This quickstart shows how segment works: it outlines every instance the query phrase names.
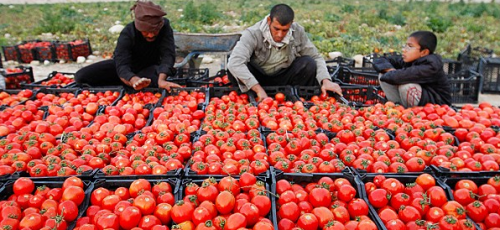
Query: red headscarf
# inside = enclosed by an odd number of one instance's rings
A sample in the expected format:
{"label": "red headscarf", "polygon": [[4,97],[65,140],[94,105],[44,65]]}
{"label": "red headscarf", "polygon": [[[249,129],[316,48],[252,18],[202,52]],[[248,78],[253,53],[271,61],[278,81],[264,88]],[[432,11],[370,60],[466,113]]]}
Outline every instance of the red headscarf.
{"label": "red headscarf", "polygon": [[160,6],[153,3],[149,1],[138,1],[130,9],[134,11],[135,17],[135,27],[140,31],[151,32],[160,30],[164,24],[163,17],[167,13],[163,11]]}

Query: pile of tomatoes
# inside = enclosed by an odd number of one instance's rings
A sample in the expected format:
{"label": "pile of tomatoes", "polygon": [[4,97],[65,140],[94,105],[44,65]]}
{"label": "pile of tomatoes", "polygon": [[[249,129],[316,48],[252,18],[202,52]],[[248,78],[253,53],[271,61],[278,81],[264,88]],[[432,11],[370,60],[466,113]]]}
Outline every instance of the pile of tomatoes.
{"label": "pile of tomatoes", "polygon": [[238,179],[228,176],[217,180],[213,178],[209,178],[201,181],[193,181],[180,188],[183,190],[182,199],[175,204],[172,208],[172,220],[179,225],[190,226],[189,228],[180,228],[183,229],[215,229],[236,230],[240,229],[269,230],[274,229],[273,224],[269,218],[271,210],[271,202],[265,182],[258,180],[253,174],[247,173],[243,173]]}
{"label": "pile of tomatoes", "polygon": [[58,72],[46,81],[41,82],[41,85],[46,86],[56,85],[60,87],[64,87],[74,82],[74,78],[72,77],[70,77],[59,72]]}
{"label": "pile of tomatoes", "polygon": [[440,187],[432,175],[424,173],[417,176],[400,178],[380,175],[374,176],[371,182],[366,178],[365,188],[369,202],[377,211],[380,218],[388,230],[399,229],[428,229],[436,226],[440,229],[475,229],[473,223],[466,219],[466,214],[465,209],[461,204],[456,201],[448,200],[444,188]]}
{"label": "pile of tomatoes", "polygon": [[[455,180],[455,185],[451,188],[454,200],[463,206],[466,213],[469,218],[479,225],[480,229],[498,229],[500,226],[500,176],[495,176],[487,178],[484,177],[479,179],[477,178]],[[486,183],[481,184],[474,182],[477,181],[481,181]]]}
{"label": "pile of tomatoes", "polygon": [[20,89],[21,87],[21,83],[28,84],[28,83],[32,83],[34,79],[33,77],[33,73],[31,71],[24,67],[18,68],[20,67],[15,67],[17,68],[7,68],[4,73],[2,73],[5,79],[5,85],[6,89]]}
{"label": "pile of tomatoes", "polygon": [[317,229],[331,230],[342,229],[377,229],[375,222],[369,218],[369,207],[365,201],[359,198],[359,195],[354,186],[350,181],[344,178],[334,178],[325,176],[303,185],[299,184],[291,184],[289,180],[293,180],[293,178],[281,179],[276,182],[276,192],[279,198],[276,199],[278,222],[278,229],[282,230],[301,229],[308,229],[312,230]]}
{"label": "pile of tomatoes", "polygon": [[11,194],[7,200],[0,201],[0,229],[41,229],[45,230],[60,229],[68,229],[68,225],[77,219],[79,212],[78,207],[84,204],[86,186],[81,179],[74,177],[70,177],[63,182],[57,183],[51,183],[53,187],[46,187],[43,182],[34,182],[28,178],[20,178],[13,182]]}

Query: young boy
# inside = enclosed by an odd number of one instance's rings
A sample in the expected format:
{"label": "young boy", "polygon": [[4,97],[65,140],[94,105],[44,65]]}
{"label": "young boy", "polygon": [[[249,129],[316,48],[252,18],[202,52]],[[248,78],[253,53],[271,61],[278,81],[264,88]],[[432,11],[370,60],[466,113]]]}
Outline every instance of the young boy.
{"label": "young boy", "polygon": [[388,100],[399,103],[405,107],[422,106],[428,103],[451,105],[451,91],[449,82],[444,72],[442,60],[440,56],[434,53],[437,43],[437,38],[434,33],[427,31],[415,31],[408,38],[406,44],[402,49],[402,56],[394,57],[383,57],[374,60],[373,64],[375,69],[382,74],[379,77],[381,87],[385,93]]}

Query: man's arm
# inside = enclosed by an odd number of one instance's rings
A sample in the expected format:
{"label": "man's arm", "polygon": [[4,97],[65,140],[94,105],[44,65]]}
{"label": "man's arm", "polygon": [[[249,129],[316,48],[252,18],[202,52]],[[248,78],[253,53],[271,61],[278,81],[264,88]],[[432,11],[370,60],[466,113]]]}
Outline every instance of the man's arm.
{"label": "man's arm", "polygon": [[134,36],[133,28],[129,25],[124,28],[121,33],[117,41],[117,45],[116,45],[113,58],[115,62],[116,66],[117,73],[121,80],[126,84],[132,86],[130,83],[131,80],[134,76],[137,77],[132,71],[130,65],[131,65],[132,53],[131,53]]}
{"label": "man's arm", "polygon": [[[257,80],[250,71],[247,66],[254,51],[257,45],[256,42],[256,38],[247,30],[245,30],[231,53],[228,64],[228,68],[238,82],[241,90],[245,92],[251,89],[260,83]],[[263,88],[259,86],[255,89]],[[257,94],[258,92],[254,90]]]}

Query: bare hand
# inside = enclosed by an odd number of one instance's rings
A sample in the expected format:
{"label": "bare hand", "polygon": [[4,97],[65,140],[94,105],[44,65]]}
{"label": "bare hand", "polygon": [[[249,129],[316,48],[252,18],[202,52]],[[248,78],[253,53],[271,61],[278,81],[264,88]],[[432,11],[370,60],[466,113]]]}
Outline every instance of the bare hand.
{"label": "bare hand", "polygon": [[164,80],[159,80],[159,84],[158,82],[159,88],[163,88],[167,90],[169,93],[171,90],[171,88],[178,88],[183,87],[175,83],[166,81]]}
{"label": "bare hand", "polygon": [[146,78],[140,78],[135,76],[130,79],[130,85],[136,90],[140,90],[144,88],[145,88],[150,85],[151,81],[150,79]]}
{"label": "bare hand", "polygon": [[265,91],[260,84],[256,84],[258,85],[254,85],[251,89],[257,94],[257,98],[258,102],[259,102],[268,97],[267,93]]}
{"label": "bare hand", "polygon": [[342,93],[341,87],[338,84],[331,81],[327,79],[325,79],[322,81],[322,85],[321,90],[323,94],[324,94],[328,93],[325,91],[331,91],[336,93],[340,95],[340,96],[344,95]]}

